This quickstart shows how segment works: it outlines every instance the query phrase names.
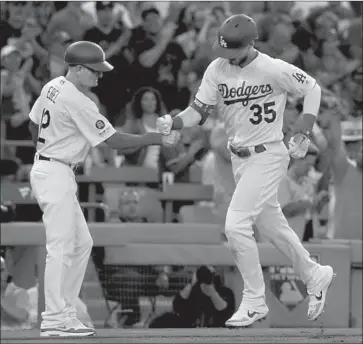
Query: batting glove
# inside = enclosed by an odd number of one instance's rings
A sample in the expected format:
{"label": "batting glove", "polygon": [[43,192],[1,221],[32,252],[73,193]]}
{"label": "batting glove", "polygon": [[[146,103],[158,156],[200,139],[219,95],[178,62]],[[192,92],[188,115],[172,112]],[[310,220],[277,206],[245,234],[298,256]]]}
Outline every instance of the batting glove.
{"label": "batting glove", "polygon": [[180,138],[180,132],[175,130],[172,130],[169,135],[162,134],[162,142],[164,146],[169,147],[174,147],[178,142]]}
{"label": "batting glove", "polygon": [[157,128],[161,135],[170,135],[172,127],[173,121],[172,117],[168,114],[167,115],[157,118]]}
{"label": "batting glove", "polygon": [[297,133],[290,139],[288,144],[289,146],[289,153],[291,157],[295,159],[299,159],[304,158],[308,151],[310,140],[307,136],[301,133]]}

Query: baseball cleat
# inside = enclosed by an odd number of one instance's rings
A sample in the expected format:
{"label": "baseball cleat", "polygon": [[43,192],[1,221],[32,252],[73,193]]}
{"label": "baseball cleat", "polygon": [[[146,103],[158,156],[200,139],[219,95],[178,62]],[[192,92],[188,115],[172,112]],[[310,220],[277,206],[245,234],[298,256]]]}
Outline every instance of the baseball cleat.
{"label": "baseball cleat", "polygon": [[242,308],[241,308],[229,319],[226,321],[225,325],[228,327],[247,327],[253,324],[254,322],[259,321],[259,322],[263,321],[266,317],[269,311],[261,312],[261,313],[253,311],[248,310],[248,311]]}
{"label": "baseball cleat", "polygon": [[70,319],[62,326],[51,328],[45,328],[41,329],[40,337],[86,337],[95,335],[95,329],[87,327],[80,321],[76,318],[73,319]]}
{"label": "baseball cleat", "polygon": [[61,327],[56,327],[58,328],[41,329],[40,337],[86,337],[95,335],[95,331],[91,329],[80,329]]}
{"label": "baseball cleat", "polygon": [[322,275],[324,275],[321,285],[317,291],[311,294],[309,293],[310,298],[308,310],[308,320],[314,321],[318,319],[324,311],[324,309],[326,302],[326,298],[328,290],[332,283],[333,279],[336,275],[333,271],[332,266],[322,266],[323,272],[322,270]]}

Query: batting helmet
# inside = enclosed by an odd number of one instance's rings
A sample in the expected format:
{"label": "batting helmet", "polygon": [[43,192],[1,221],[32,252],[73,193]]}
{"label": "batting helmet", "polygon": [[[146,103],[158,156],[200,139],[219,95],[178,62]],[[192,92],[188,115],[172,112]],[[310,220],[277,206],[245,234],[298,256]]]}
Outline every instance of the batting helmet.
{"label": "batting helmet", "polygon": [[253,40],[258,39],[258,33],[255,21],[247,15],[241,14],[231,16],[224,21],[219,29],[217,39],[213,45],[213,49],[217,56],[228,59],[231,59],[239,56],[240,51],[244,48]]}
{"label": "batting helmet", "polygon": [[64,61],[70,65],[83,65],[91,69],[96,71],[103,72],[111,71],[113,68],[113,66],[105,60],[105,54],[102,48],[97,44],[92,42],[86,41],[79,41],[69,45],[65,53]]}

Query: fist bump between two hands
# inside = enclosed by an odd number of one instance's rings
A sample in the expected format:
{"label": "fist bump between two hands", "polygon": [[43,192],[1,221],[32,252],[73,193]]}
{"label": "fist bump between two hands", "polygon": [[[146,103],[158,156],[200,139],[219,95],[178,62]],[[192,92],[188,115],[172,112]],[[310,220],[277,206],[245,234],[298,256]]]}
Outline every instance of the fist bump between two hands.
{"label": "fist bump between two hands", "polygon": [[159,132],[162,136],[162,141],[164,146],[168,146],[171,147],[175,146],[178,142],[180,138],[180,132],[172,129],[173,120],[171,116],[168,114],[157,119],[157,128]]}

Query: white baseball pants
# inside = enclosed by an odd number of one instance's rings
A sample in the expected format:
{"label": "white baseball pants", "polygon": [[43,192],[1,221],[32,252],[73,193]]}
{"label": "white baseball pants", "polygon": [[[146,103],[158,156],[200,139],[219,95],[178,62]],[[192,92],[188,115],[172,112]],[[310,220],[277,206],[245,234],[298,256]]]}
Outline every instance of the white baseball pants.
{"label": "white baseball pants", "polygon": [[232,163],[236,184],[236,188],[227,213],[225,229],[229,245],[237,266],[242,276],[244,283],[243,297],[241,306],[245,309],[258,312],[266,311],[265,294],[265,285],[256,242],[253,235],[252,226],[254,222],[261,235],[273,243],[283,254],[291,259],[294,270],[300,277],[305,284],[309,284],[320,265],[311,259],[308,251],[304,248],[295,232],[290,228],[278,202],[277,195],[280,182],[286,173],[290,158],[286,146],[282,143],[276,143],[266,144],[266,151],[258,154],[254,154],[246,159],[242,159],[232,154]]}
{"label": "white baseball pants", "polygon": [[37,160],[34,164],[30,174],[31,185],[35,196],[43,212],[43,221],[46,233],[46,246],[47,252],[45,272],[45,310],[42,314],[43,319],[41,327],[46,328],[61,326],[67,317],[76,317],[75,305],[80,292],[93,243],[86,221],[76,195],[77,187],[74,174],[71,168],[64,164],[58,162]]}

